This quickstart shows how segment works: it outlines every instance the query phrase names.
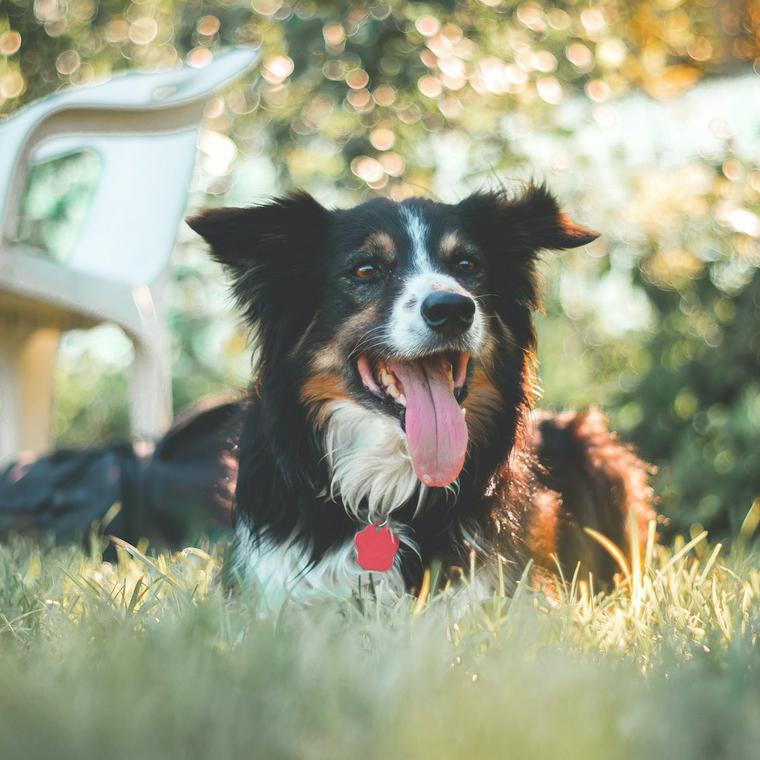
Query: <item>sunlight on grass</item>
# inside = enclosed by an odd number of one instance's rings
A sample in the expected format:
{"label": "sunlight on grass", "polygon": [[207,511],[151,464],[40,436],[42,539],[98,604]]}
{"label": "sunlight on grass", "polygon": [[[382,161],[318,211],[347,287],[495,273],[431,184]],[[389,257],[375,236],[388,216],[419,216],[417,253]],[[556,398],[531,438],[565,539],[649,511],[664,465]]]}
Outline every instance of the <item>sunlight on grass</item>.
{"label": "sunlight on grass", "polygon": [[601,592],[588,577],[556,578],[556,593],[537,592],[524,577],[512,599],[499,592],[485,601],[476,597],[474,569],[464,572],[461,583],[435,592],[436,572],[428,573],[420,596],[388,596],[364,587],[353,599],[304,607],[287,604],[275,614],[263,612],[255,589],[232,591],[224,588],[226,546],[193,546],[177,553],[153,553],[146,547],[92,537],[90,552],[71,547],[43,548],[20,539],[0,548],[0,757],[96,757],[107,751],[115,757],[153,756],[362,757],[575,757],[749,757],[760,738],[757,716],[760,705],[760,661],[758,654],[760,564],[741,547],[727,554],[720,544],[709,546],[703,532],[666,548],[655,543],[652,525],[642,557],[622,557],[616,588]]}

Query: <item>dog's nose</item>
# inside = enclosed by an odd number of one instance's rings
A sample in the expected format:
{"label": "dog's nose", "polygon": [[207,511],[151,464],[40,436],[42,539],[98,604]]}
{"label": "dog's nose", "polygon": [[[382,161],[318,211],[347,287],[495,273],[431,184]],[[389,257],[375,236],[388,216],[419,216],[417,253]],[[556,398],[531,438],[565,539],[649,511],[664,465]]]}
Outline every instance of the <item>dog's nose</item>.
{"label": "dog's nose", "polygon": [[475,303],[473,299],[459,293],[447,291],[436,291],[427,296],[424,300],[421,307],[422,315],[427,325],[433,330],[453,334],[462,333],[470,327],[473,321],[475,310]]}

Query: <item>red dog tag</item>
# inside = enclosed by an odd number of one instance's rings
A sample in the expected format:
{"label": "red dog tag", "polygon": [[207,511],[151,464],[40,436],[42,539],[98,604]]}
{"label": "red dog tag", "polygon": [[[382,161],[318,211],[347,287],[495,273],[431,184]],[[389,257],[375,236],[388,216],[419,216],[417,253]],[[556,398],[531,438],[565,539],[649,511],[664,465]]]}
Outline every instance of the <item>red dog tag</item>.
{"label": "red dog tag", "polygon": [[391,531],[387,525],[380,527],[379,522],[368,526],[356,534],[354,539],[359,563],[364,570],[382,572],[388,571],[392,566],[399,547],[399,540]]}

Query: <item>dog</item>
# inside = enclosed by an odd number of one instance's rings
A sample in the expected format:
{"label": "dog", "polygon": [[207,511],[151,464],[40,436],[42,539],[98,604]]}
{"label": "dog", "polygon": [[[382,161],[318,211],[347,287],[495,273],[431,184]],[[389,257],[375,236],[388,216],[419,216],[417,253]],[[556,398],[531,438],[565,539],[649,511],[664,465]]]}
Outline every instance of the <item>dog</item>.
{"label": "dog", "polygon": [[478,192],[453,205],[416,197],[399,202],[377,197],[350,209],[327,210],[308,194],[296,193],[257,207],[211,209],[187,220],[231,275],[233,294],[254,334],[258,368],[239,436],[234,559],[241,576],[255,578],[267,592],[303,597],[349,594],[369,572],[400,590],[419,590],[425,569],[438,562],[444,570],[502,558],[502,576],[513,586],[531,559],[536,579],[557,572],[592,574],[598,584],[611,581],[615,561],[583,528],[592,528],[629,553],[632,517],[642,538],[653,513],[647,466],[610,431],[600,411],[553,414],[532,411],[536,388],[534,312],[538,306],[536,267],[541,251],[568,249],[591,243],[599,234],[570,220],[544,185],[531,184],[518,193]]}

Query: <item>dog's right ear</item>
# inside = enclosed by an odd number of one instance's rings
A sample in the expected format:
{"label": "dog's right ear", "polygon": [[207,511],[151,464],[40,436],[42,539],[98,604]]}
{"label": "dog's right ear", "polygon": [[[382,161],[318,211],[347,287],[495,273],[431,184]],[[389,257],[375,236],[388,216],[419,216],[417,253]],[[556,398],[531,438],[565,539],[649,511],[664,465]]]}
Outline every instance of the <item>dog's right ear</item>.
{"label": "dog's right ear", "polygon": [[276,357],[285,355],[307,328],[318,307],[325,267],[324,261],[332,214],[307,193],[297,193],[258,207],[211,209],[189,219],[187,224],[209,243],[213,257],[232,273],[233,292],[249,324],[258,335],[264,363],[272,362]]}
{"label": "dog's right ear", "polygon": [[250,268],[260,266],[289,269],[307,269],[319,253],[319,241],[325,239],[330,219],[330,212],[307,193],[297,193],[275,200],[269,204],[247,208],[224,208],[207,210],[187,220],[188,225],[209,243],[214,258],[232,271],[234,276],[240,276]]}

